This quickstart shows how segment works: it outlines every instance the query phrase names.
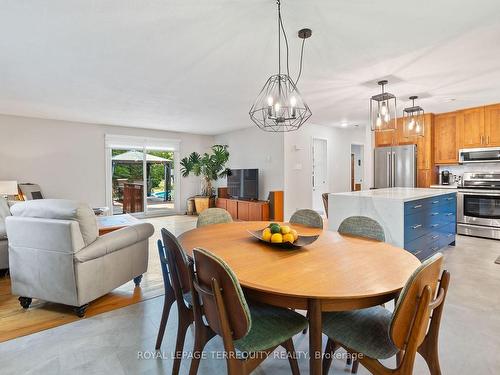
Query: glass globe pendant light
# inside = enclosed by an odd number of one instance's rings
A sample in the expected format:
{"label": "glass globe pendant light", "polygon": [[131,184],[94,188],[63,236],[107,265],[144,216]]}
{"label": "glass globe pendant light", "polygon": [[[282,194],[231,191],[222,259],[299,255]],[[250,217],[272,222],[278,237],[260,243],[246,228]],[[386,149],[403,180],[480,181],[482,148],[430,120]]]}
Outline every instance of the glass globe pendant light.
{"label": "glass globe pendant light", "polygon": [[384,91],[385,85],[389,82],[386,80],[382,80],[377,83],[381,86],[382,92],[371,97],[370,102],[370,122],[372,131],[388,131],[396,129],[396,97],[392,94]]}
{"label": "glass globe pendant light", "polygon": [[409,99],[412,100],[412,106],[403,109],[404,136],[408,138],[416,136],[420,137],[424,137],[425,119],[425,113],[421,106],[415,106],[415,100],[418,99],[418,96],[410,96]]}
{"label": "glass globe pendant light", "polygon": [[[310,118],[312,114],[297,88],[297,84],[302,72],[302,65],[305,40],[313,34],[310,29],[301,29],[298,33],[298,37],[302,39],[300,62],[298,77],[294,82],[290,76],[288,65],[288,42],[281,16],[280,0],[277,1],[278,19],[278,74],[271,76],[266,82],[256,99],[249,112],[250,118],[257,126],[263,130],[271,132],[285,132],[297,130]],[[287,57],[286,64],[286,74],[282,73],[281,68],[281,43],[282,33],[286,46],[286,53]]]}

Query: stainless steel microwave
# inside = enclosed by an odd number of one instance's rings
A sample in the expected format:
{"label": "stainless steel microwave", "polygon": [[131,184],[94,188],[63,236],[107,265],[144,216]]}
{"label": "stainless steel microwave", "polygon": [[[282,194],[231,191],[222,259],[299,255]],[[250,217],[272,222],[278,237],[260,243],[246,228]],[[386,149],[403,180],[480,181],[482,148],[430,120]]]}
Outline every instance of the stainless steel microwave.
{"label": "stainless steel microwave", "polygon": [[492,147],[490,148],[482,148],[460,149],[459,152],[459,164],[474,163],[482,163],[495,162],[500,163],[500,147]]}

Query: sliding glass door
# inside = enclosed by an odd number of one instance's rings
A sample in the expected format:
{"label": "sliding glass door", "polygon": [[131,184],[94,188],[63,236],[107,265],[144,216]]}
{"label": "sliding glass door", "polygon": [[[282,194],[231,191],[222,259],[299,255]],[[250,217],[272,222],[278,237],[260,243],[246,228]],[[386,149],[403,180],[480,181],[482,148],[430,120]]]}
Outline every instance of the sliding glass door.
{"label": "sliding glass door", "polygon": [[120,136],[106,136],[107,166],[107,190],[106,195],[111,214],[116,215],[122,214],[157,215],[171,214],[177,211],[177,191],[175,191],[176,176],[175,161],[177,154],[176,148],[168,145],[169,141],[136,139],[127,136],[123,141]]}
{"label": "sliding glass door", "polygon": [[174,177],[173,170],[174,154],[172,151],[148,150],[146,152],[146,211],[152,213],[174,210]]}

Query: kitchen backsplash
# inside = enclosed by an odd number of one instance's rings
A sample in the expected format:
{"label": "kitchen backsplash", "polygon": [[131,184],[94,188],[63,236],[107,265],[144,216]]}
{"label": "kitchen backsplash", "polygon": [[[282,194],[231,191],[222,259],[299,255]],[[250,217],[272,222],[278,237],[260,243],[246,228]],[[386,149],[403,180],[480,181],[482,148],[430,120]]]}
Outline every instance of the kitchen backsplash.
{"label": "kitchen backsplash", "polygon": [[477,163],[473,164],[456,165],[444,166],[439,166],[439,172],[444,171],[442,170],[447,170],[454,175],[458,176],[462,176],[464,172],[485,172],[496,171],[500,172],[500,163]]}

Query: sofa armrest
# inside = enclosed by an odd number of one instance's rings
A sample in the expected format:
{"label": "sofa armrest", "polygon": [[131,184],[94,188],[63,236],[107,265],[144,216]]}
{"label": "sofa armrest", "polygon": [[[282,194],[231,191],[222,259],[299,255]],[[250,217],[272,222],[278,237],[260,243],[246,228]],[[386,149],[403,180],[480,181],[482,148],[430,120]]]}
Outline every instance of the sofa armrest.
{"label": "sofa armrest", "polygon": [[81,263],[104,256],[142,241],[146,240],[154,234],[154,227],[149,223],[138,223],[109,233],[99,237],[92,243],[75,254],[76,261]]}

